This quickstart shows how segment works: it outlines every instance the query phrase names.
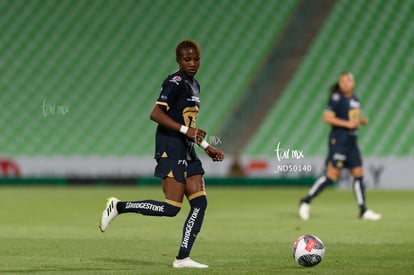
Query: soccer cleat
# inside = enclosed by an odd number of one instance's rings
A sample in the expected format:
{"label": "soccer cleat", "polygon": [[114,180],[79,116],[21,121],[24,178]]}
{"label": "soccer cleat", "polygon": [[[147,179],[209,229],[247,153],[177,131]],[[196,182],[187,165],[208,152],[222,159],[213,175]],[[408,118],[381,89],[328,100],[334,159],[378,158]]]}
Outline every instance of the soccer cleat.
{"label": "soccer cleat", "polygon": [[114,197],[111,197],[107,199],[107,201],[106,206],[102,214],[101,220],[100,223],[100,228],[101,232],[105,232],[107,229],[109,225],[119,214],[116,207],[117,204],[120,200]]}
{"label": "soccer cleat", "polygon": [[183,259],[175,259],[173,263],[173,267],[176,268],[208,268],[208,265],[202,264],[194,261],[189,257],[187,257]]}
{"label": "soccer cleat", "polygon": [[381,219],[382,215],[371,210],[366,210],[361,216],[360,218],[363,220],[368,220],[375,221]]}
{"label": "soccer cleat", "polygon": [[310,215],[310,204],[305,202],[301,202],[299,210],[299,215],[302,220],[308,220]]}

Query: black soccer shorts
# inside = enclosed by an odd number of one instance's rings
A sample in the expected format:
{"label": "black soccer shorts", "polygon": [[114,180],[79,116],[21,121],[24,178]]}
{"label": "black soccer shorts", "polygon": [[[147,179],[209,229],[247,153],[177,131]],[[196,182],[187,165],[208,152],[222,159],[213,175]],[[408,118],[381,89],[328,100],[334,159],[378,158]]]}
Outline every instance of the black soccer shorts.
{"label": "black soccer shorts", "polygon": [[173,177],[178,182],[185,184],[186,182],[186,178],[190,176],[197,175],[204,175],[205,172],[202,166],[201,161],[197,158],[188,161],[186,160],[176,160],[168,158],[157,158],[157,165],[155,169],[154,176],[161,178],[169,177]]}

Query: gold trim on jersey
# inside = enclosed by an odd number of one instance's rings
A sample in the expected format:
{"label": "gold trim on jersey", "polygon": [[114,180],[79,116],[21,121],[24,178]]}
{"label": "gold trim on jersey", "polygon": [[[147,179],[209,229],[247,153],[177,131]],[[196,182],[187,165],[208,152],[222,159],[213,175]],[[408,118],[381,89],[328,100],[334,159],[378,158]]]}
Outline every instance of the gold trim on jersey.
{"label": "gold trim on jersey", "polygon": [[182,207],[182,203],[180,202],[172,201],[174,200],[165,199],[165,201],[166,203],[180,208]]}
{"label": "gold trim on jersey", "polygon": [[174,178],[173,171],[171,170],[167,175],[167,177]]}
{"label": "gold trim on jersey", "polygon": [[168,156],[168,154],[164,151],[161,156],[161,158],[167,158]]}
{"label": "gold trim on jersey", "polygon": [[156,105],[161,105],[166,106],[167,110],[167,112],[170,108],[168,104],[169,103],[158,101],[156,101]]}
{"label": "gold trim on jersey", "polygon": [[324,112],[332,114],[335,116],[336,116],[336,113],[334,111],[326,109]]}
{"label": "gold trim on jersey", "polygon": [[190,200],[194,199],[198,197],[205,196],[206,194],[207,193],[203,190],[198,192],[197,192],[189,196],[188,195],[188,200]]}

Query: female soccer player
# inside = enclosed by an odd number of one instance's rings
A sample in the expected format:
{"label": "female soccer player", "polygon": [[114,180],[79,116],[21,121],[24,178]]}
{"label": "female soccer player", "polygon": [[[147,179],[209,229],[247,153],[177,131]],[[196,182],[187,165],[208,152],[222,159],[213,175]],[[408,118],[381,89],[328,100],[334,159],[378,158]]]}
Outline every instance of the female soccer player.
{"label": "female soccer player", "polygon": [[159,124],[156,131],[155,158],[157,162],[154,176],[162,178],[162,184],[165,197],[165,202],[151,200],[135,201],[121,201],[114,197],[108,198],[106,207],[102,214],[100,226],[101,231],[105,232],[112,221],[120,214],[131,212],[152,216],[164,216],[173,217],[181,210],[184,194],[190,203],[191,208],[184,225],[180,247],[172,267],[179,268],[205,268],[209,266],[194,261],[189,257],[190,251],[201,228],[207,204],[203,176],[204,172],[201,162],[195,153],[194,142],[202,147],[208,156],[214,161],[223,161],[224,155],[222,151],[211,146],[205,140],[206,131],[195,127],[200,104],[199,94],[200,88],[199,84],[194,77],[200,65],[201,52],[198,43],[192,40],[183,40],[176,46],[176,60],[180,69],[166,78],[163,83],[159,96],[149,118]]}
{"label": "female soccer player", "polygon": [[340,75],[339,82],[331,88],[331,95],[323,116],[324,121],[332,126],[329,136],[329,152],[326,163],[327,164],[325,175],[321,176],[312,186],[305,197],[301,199],[300,203],[299,214],[302,220],[309,220],[310,204],[313,199],[329,185],[338,180],[340,172],[343,167],[349,168],[354,178],[353,189],[359,208],[359,218],[366,220],[379,220],[381,215],[371,210],[367,209],[365,198],[365,187],[363,181],[363,172],[361,156],[357,141],[358,126],[368,124],[368,119],[360,116],[360,104],[358,99],[353,92],[355,84],[353,75],[349,72],[345,72]]}

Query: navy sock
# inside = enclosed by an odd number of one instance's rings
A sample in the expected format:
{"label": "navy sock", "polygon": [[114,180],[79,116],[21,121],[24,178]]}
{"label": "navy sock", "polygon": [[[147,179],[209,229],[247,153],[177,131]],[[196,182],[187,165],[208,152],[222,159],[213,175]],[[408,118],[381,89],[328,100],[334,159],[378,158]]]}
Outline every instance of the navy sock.
{"label": "navy sock", "polygon": [[188,216],[184,225],[182,239],[180,249],[178,254],[177,259],[183,259],[189,256],[191,249],[200,230],[203,222],[205,211],[207,207],[207,199],[205,195],[195,198],[190,201],[191,208]]}
{"label": "navy sock", "polygon": [[154,216],[167,216],[172,217],[177,215],[181,208],[170,204],[166,202],[162,202],[153,200],[142,200],[144,201],[122,202],[118,202],[117,207],[118,213],[122,214],[123,213],[138,213],[143,215]]}
{"label": "navy sock", "polygon": [[309,203],[329,185],[333,184],[333,180],[325,176],[321,176],[313,185],[310,189],[307,195],[307,196],[300,200],[303,202]]}
{"label": "navy sock", "polygon": [[365,194],[365,186],[363,182],[363,177],[356,177],[354,178],[353,187],[353,191],[359,207],[360,215],[361,217],[367,209],[366,205]]}

